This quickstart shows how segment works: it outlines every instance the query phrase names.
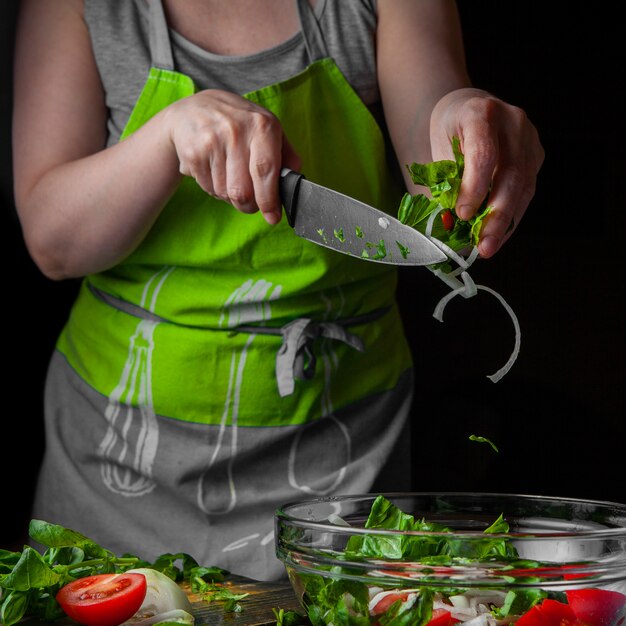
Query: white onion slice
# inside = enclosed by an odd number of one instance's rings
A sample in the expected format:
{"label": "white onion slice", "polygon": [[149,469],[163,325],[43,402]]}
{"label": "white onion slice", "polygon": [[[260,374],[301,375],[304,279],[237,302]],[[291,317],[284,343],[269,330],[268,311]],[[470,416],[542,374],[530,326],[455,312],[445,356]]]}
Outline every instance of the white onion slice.
{"label": "white onion slice", "polygon": [[120,626],[150,626],[165,622],[171,623],[173,622],[188,626],[193,626],[195,621],[193,615],[186,611],[181,609],[175,609],[150,616],[142,617],[133,617],[122,625]]}
{"label": "white onion slice", "polygon": [[328,516],[327,520],[330,524],[344,526],[350,526],[350,524],[337,514],[336,513],[332,513]]}
{"label": "white onion slice", "polygon": [[514,326],[515,332],[515,339],[514,348],[509,358],[503,367],[493,374],[487,376],[493,383],[497,382],[509,371],[516,360],[519,354],[521,343],[521,331],[518,319],[511,307],[499,293],[486,286],[481,285],[477,285],[477,288],[488,292],[498,299],[510,316]]}
{"label": "white onion slice", "polygon": [[186,618],[183,614],[192,615],[192,606],[186,594],[177,583],[161,572],[150,568],[139,568],[129,570],[130,573],[139,573],[145,575],[147,586],[146,595],[140,608],[134,616],[126,623],[135,626],[144,626],[162,621],[182,621],[178,619],[166,620],[161,617],[174,611],[180,611],[179,617]]}
{"label": "white onion slice", "polygon": [[[521,343],[521,331],[518,319],[513,310],[503,297],[496,291],[484,285],[476,285],[470,276],[463,268],[469,267],[478,257],[478,251],[475,246],[468,257],[468,261],[463,260],[463,265],[452,272],[446,273],[438,269],[430,270],[441,280],[451,287],[452,291],[441,298],[435,308],[433,315],[438,321],[443,322],[443,313],[448,302],[458,295],[462,295],[466,299],[475,296],[478,290],[486,291],[498,299],[509,315],[513,323],[515,334],[514,347],[506,363],[493,374],[486,376],[494,383],[498,382],[511,368],[517,359],[519,354]],[[463,282],[459,281],[457,277],[459,270]],[[439,240],[431,238],[434,244]],[[455,257],[461,258],[452,251]]]}

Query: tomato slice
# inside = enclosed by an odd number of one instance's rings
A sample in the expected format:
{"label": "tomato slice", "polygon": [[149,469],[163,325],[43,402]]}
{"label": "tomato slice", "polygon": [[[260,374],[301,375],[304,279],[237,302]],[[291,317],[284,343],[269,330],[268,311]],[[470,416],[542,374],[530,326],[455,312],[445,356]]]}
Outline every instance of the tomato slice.
{"label": "tomato slice", "polygon": [[455,221],[453,216],[450,210],[446,210],[441,213],[441,217],[443,224],[444,229],[447,231],[451,231],[454,227]]}
{"label": "tomato slice", "polygon": [[545,615],[540,608],[540,605],[535,605],[515,622],[517,626],[558,626],[559,622],[553,622],[550,617]]}
{"label": "tomato slice", "polygon": [[551,623],[556,625],[563,624],[575,624],[577,620],[576,615],[570,605],[551,599],[546,599],[538,606],[541,613],[551,621]]}
{"label": "tomato slice", "polygon": [[453,618],[450,612],[444,609],[440,608],[441,609],[434,609],[430,620],[426,626],[451,626],[460,620]]}
{"label": "tomato slice", "polygon": [[396,601],[400,601],[404,603],[408,598],[411,593],[415,593],[415,591],[399,592],[395,592],[389,593],[383,596],[369,612],[373,615],[378,615],[383,613],[389,609]]}
{"label": "tomato slice", "polygon": [[60,589],[56,596],[56,600],[67,615],[78,622],[87,626],[117,626],[132,617],[140,608],[146,595],[147,585],[145,575],[137,573],[125,573],[123,574],[99,574],[77,579],[69,583]]}
{"label": "tomato slice", "polygon": [[568,601],[577,619],[591,626],[614,626],[620,623],[619,617],[621,616],[623,622],[623,614],[626,607],[626,595],[615,591],[597,589],[592,588],[565,591]]}

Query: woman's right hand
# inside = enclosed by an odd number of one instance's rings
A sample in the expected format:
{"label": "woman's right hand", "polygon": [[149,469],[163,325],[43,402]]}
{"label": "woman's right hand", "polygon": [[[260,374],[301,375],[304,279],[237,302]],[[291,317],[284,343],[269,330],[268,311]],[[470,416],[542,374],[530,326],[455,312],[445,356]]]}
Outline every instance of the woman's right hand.
{"label": "woman's right hand", "polygon": [[178,159],[180,172],[195,179],[201,188],[209,194],[230,203],[245,214],[260,211],[268,224],[276,224],[281,220],[282,210],[278,190],[280,171],[283,166],[297,170],[300,166],[299,158],[287,139],[277,118],[268,110],[235,94],[218,90],[205,90],[169,106],[163,117]]}
{"label": "woman's right hand", "polygon": [[107,106],[83,13],[83,0],[21,0],[16,38],[13,131],[14,198],[27,248],[38,267],[48,278],[61,279],[103,271],[119,263],[139,246],[180,184],[182,173],[194,177],[207,192],[229,201],[240,211],[253,212],[260,209],[270,225],[279,221],[281,213],[278,186],[281,164],[297,170],[299,162],[274,115],[239,96],[215,90],[201,92],[168,106],[127,138],[106,148]]}

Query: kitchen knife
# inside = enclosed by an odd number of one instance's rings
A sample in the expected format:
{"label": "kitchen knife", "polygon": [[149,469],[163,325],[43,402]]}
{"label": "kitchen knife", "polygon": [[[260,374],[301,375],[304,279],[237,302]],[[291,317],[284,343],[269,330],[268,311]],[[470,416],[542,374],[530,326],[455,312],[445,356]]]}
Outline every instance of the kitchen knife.
{"label": "kitchen knife", "polygon": [[447,257],[435,244],[421,233],[379,210],[350,197],[307,180],[303,175],[283,167],[280,178],[280,193],[288,222],[297,235],[324,247],[365,260],[396,265],[421,266],[445,261]]}

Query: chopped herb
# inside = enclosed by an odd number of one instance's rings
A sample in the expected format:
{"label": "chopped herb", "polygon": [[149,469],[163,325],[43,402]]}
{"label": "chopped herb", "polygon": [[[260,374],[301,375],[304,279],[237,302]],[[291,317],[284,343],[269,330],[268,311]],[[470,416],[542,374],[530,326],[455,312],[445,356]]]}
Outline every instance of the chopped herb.
{"label": "chopped herb", "polygon": [[342,227],[334,230],[334,235],[336,239],[338,239],[341,243],[345,242],[345,238]]}
{"label": "chopped herb", "polygon": [[374,260],[378,260],[383,259],[387,256],[387,253],[385,244],[384,240],[381,239],[378,244],[375,245],[377,251],[375,255],[372,257]]}
{"label": "chopped herb", "polygon": [[327,242],[327,239],[323,228],[321,228],[316,231],[318,233],[325,243]]}
{"label": "chopped herb", "polygon": [[398,247],[403,258],[406,259],[408,255],[409,253],[410,255],[410,249],[399,242],[397,240],[396,243]]}
{"label": "chopped herb", "polygon": [[362,238],[365,236],[361,227],[357,226],[355,230],[357,238]]}
{"label": "chopped herb", "polygon": [[196,593],[207,603],[214,602],[224,602],[224,611],[229,612],[242,612],[242,607],[238,601],[248,596],[248,593],[236,594],[224,584],[211,582],[207,582],[199,578],[195,578],[192,582],[192,590]]}
{"label": "chopped herb", "polygon": [[294,626],[309,625],[310,623],[306,617],[295,611],[273,608],[272,610],[276,619],[276,626]]}
{"label": "chopped herb", "polygon": [[490,445],[496,453],[500,451],[498,449],[496,446],[493,442],[486,438],[481,436],[471,435],[470,434],[469,439],[472,441],[480,442],[482,443],[486,443]]}
{"label": "chopped herb", "polygon": [[364,249],[361,256],[364,258],[370,258],[373,260],[379,260],[385,258],[387,254],[386,248],[384,240],[381,239],[378,243],[366,242],[366,247],[371,249],[374,248],[376,249],[376,253],[372,256]]}

